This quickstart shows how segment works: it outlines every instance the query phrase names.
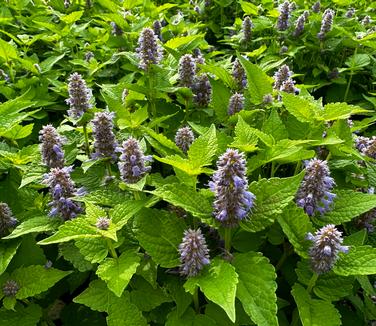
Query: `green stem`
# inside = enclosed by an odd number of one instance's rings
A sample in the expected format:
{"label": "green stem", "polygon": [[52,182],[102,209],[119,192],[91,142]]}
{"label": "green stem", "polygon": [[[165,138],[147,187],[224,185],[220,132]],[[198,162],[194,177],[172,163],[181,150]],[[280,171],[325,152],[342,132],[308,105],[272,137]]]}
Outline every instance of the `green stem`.
{"label": "green stem", "polygon": [[271,175],[270,176],[271,178],[274,177],[275,171],[276,170],[275,167],[275,162],[274,160],[271,164]]}
{"label": "green stem", "polygon": [[318,274],[316,273],[314,273],[311,278],[308,284],[307,288],[307,292],[309,293],[311,292],[313,287],[314,287],[316,282],[318,278]]}
{"label": "green stem", "polygon": [[85,141],[85,151],[88,157],[90,158],[90,151],[88,135],[87,128],[87,124],[86,122],[83,126],[83,130]]}
{"label": "green stem", "polygon": [[109,178],[110,177],[112,176],[111,166],[111,162],[109,161],[106,162],[106,167]]}
{"label": "green stem", "polygon": [[231,229],[229,228],[225,228],[224,241],[225,239],[225,248],[227,252],[230,252],[231,248],[231,238],[232,234],[231,233]]}
{"label": "green stem", "polygon": [[198,293],[198,287],[196,286],[193,296],[193,300],[196,313],[199,314],[200,312],[199,300]]}
{"label": "green stem", "polygon": [[[353,76],[353,70],[351,70],[349,79],[347,85],[344,97],[344,100],[342,101],[346,102],[347,98],[350,88]],[[357,47],[354,52],[354,57],[357,53]]]}
{"label": "green stem", "polygon": [[[148,71],[148,76],[147,74],[148,79],[149,93],[148,97],[150,108],[150,114],[152,119],[156,119],[157,112],[156,109],[154,91],[154,85],[153,78],[154,78],[153,74],[149,69]],[[154,128],[155,128],[155,132],[159,133],[159,130],[157,125],[155,125]]]}
{"label": "green stem", "polygon": [[112,243],[110,239],[107,239],[107,245],[112,257],[114,258],[118,258],[115,248],[114,248]]}
{"label": "green stem", "polygon": [[298,173],[301,168],[301,166],[302,162],[300,161],[298,161],[295,168],[294,175],[298,174]]}
{"label": "green stem", "polygon": [[135,200],[141,200],[141,199],[140,195],[138,191],[133,191],[134,196]]}

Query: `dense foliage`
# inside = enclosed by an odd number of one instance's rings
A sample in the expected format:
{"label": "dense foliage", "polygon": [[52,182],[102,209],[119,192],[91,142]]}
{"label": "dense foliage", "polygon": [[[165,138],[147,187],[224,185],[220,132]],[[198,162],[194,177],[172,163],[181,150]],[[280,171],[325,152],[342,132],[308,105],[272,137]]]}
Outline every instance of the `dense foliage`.
{"label": "dense foliage", "polygon": [[203,1],[97,0],[0,0],[0,301],[0,326],[67,325],[206,325],[368,325],[375,321],[376,239],[374,228],[376,213],[376,140],[374,123],[376,119],[376,2],[343,0],[316,2],[207,0]]}

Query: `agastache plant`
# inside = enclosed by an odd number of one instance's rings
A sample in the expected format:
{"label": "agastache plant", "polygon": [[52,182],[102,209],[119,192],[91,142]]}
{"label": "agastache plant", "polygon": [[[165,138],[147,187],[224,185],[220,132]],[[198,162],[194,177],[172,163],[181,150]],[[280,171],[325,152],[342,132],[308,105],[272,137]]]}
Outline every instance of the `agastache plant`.
{"label": "agastache plant", "polygon": [[304,29],[304,25],[306,21],[306,17],[305,14],[303,14],[299,16],[296,23],[294,33],[293,31],[293,36],[296,37],[300,36],[302,34]]}
{"label": "agastache plant", "polygon": [[248,182],[246,176],[246,161],[243,153],[235,149],[229,149],[217,160],[217,170],[214,174],[209,184],[210,190],[214,193],[215,197],[213,205],[214,211],[213,210],[214,217],[226,227],[236,227],[240,221],[245,219],[253,206],[254,206],[255,195],[248,190]]}
{"label": "agastache plant", "polygon": [[320,31],[317,35],[318,39],[321,41],[323,41],[327,33],[331,31],[332,30],[333,20],[335,13],[332,9],[326,9],[324,13],[323,13]]}
{"label": "agastache plant", "polygon": [[316,1],[312,7],[312,11],[315,13],[319,13],[321,8],[321,4],[320,1],[317,1],[317,3]]}
{"label": "agastache plant", "polygon": [[283,31],[288,29],[291,12],[291,5],[289,1],[286,1],[282,3],[279,8],[279,16],[277,22],[277,28],[279,31]]}
{"label": "agastache plant", "polygon": [[305,162],[306,172],[303,180],[297,193],[296,202],[299,207],[302,207],[309,216],[313,216],[316,212],[323,214],[330,210],[334,199],[336,195],[331,192],[335,184],[334,179],[330,175],[329,168],[326,161],[323,161],[315,158]]}
{"label": "agastache plant", "polygon": [[7,297],[15,297],[18,292],[20,288],[20,287],[16,281],[11,279],[5,282],[2,287],[3,294]]}
{"label": "agastache plant", "polygon": [[5,235],[9,230],[11,228],[15,227],[18,222],[18,220],[14,217],[12,212],[10,208],[7,203],[1,202],[0,203],[0,237]]}
{"label": "agastache plant", "polygon": [[94,152],[92,155],[93,158],[109,158],[114,162],[117,158],[116,152],[117,144],[113,130],[113,121],[115,114],[112,112],[102,111],[104,112],[97,112],[94,117],[92,121],[93,126],[94,148]]}
{"label": "agastache plant", "polygon": [[69,104],[70,108],[68,111],[68,115],[74,118],[80,118],[85,112],[91,108],[90,102],[92,98],[92,92],[87,86],[85,81],[80,74],[74,73],[70,75],[68,80],[69,84],[68,85],[68,89],[69,97],[66,101],[67,104]]}
{"label": "agastache plant", "polygon": [[236,59],[233,64],[232,75],[239,90],[242,90],[247,87],[247,79],[245,71],[240,62],[238,59]]}
{"label": "agastache plant", "polygon": [[42,156],[42,162],[50,168],[55,168],[57,167],[62,168],[64,165],[64,153],[62,147],[63,141],[61,137],[56,130],[52,125],[46,125],[40,130],[39,135],[39,140],[41,143],[40,148]]}
{"label": "agastache plant", "polygon": [[307,239],[313,242],[309,250],[309,255],[312,269],[315,273],[320,274],[326,273],[331,270],[338,259],[339,252],[347,253],[350,247],[341,245],[343,241],[342,237],[342,233],[336,229],[335,225],[330,224],[323,227],[317,231],[314,235],[310,233],[307,234]]}
{"label": "agastache plant", "polygon": [[70,175],[73,169],[70,165],[69,167],[57,168],[53,168],[49,173],[45,175],[45,178],[43,182],[49,186],[50,193],[52,197],[52,201],[48,205],[52,207],[49,214],[51,216],[60,216],[64,221],[69,220],[75,218],[78,214],[83,212],[81,205],[73,200],[72,198],[76,196],[80,196],[84,194],[84,188],[76,189],[75,185]]}
{"label": "agastache plant", "polygon": [[162,36],[161,32],[162,26],[161,22],[159,20],[155,20],[153,23],[153,28],[154,34],[158,37],[161,42],[162,40]]}
{"label": "agastache plant", "polygon": [[145,156],[140,147],[139,142],[135,139],[131,137],[127,140],[123,142],[122,146],[116,150],[122,153],[119,159],[118,166],[120,171],[121,179],[125,182],[131,184],[135,183],[142,179],[146,173],[147,173],[151,170],[151,166],[146,166],[146,163],[153,161],[151,156]]}
{"label": "agastache plant", "polygon": [[195,230],[189,229],[184,232],[184,236],[180,245],[179,244],[180,263],[181,261],[180,271],[181,275],[189,277],[196,276],[204,267],[206,265],[210,264],[209,251],[204,237],[200,229]]}
{"label": "agastache plant", "polygon": [[241,111],[244,107],[244,103],[245,99],[244,95],[243,95],[239,93],[235,93],[234,96],[233,94],[229,100],[228,111],[229,116],[230,115],[232,115]]}
{"label": "agastache plant", "polygon": [[162,60],[162,50],[158,43],[158,39],[153,30],[149,28],[144,28],[140,34],[138,41],[138,46],[136,49],[136,51],[140,60],[140,68],[144,70],[148,70],[152,65],[157,64]]}
{"label": "agastache plant", "polygon": [[193,100],[194,104],[200,107],[206,107],[210,104],[212,97],[212,88],[207,75],[205,74],[201,74],[196,78],[194,83],[192,87],[192,90],[194,95]]}
{"label": "agastache plant", "polygon": [[177,130],[175,137],[175,144],[185,153],[186,153],[193,142],[195,138],[192,130],[190,127],[186,126],[181,128]]}
{"label": "agastache plant", "polygon": [[292,85],[290,84],[294,85],[294,81],[291,78],[291,77],[293,73],[287,65],[282,65],[274,75],[274,83],[273,88],[276,90],[285,91],[290,92],[288,88]]}
{"label": "agastache plant", "polygon": [[191,54],[186,54],[181,57],[179,61],[178,72],[179,79],[181,86],[187,87],[191,87],[194,83],[196,76],[196,61]]}
{"label": "agastache plant", "polygon": [[249,16],[246,16],[243,21],[242,24],[243,42],[247,43],[250,42],[252,34],[252,29],[254,26]]}

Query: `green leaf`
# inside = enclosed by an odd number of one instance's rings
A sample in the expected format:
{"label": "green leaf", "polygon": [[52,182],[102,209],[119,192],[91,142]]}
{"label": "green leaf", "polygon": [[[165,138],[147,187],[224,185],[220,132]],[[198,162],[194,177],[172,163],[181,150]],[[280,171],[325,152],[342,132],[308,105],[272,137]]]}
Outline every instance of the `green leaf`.
{"label": "green leaf", "polygon": [[252,152],[256,150],[257,150],[258,138],[258,137],[251,127],[250,127],[243,119],[239,114],[238,119],[238,121],[235,128],[235,136],[234,141],[231,145],[231,147],[234,147],[239,149],[244,152]]}
{"label": "green leaf", "polygon": [[16,326],[20,325],[25,326],[33,326],[37,325],[39,321],[42,316],[42,308],[36,304],[32,303],[25,307],[20,304],[16,305],[16,311],[6,310],[4,307],[0,309],[0,326],[8,326],[12,325]]}
{"label": "green leaf", "polygon": [[246,15],[250,15],[257,16],[258,14],[258,8],[255,4],[248,2],[243,1],[239,1],[242,8],[242,9]]}
{"label": "green leaf", "polygon": [[151,199],[147,201],[143,200],[127,200],[126,203],[116,205],[110,214],[112,221],[112,222],[116,224],[116,229],[120,229],[125,225],[126,225],[130,218],[131,218],[145,206],[148,206],[148,204],[152,203],[154,199],[152,197]]}
{"label": "green leaf", "polygon": [[85,258],[87,260],[91,262],[92,263],[99,263],[105,259],[107,257],[108,253],[107,240],[103,238],[82,238],[77,240],[76,240],[75,244],[79,249],[81,253]]}
{"label": "green leaf", "polygon": [[295,176],[281,179],[282,178],[261,179],[260,181],[252,183],[249,188],[252,193],[256,196],[254,207],[247,220],[241,222],[241,227],[247,231],[252,232],[256,232],[262,230],[273,223],[277,216],[282,213],[283,209],[294,199],[296,192],[299,187],[304,174],[301,173]]}
{"label": "green leaf", "polygon": [[2,57],[7,63],[10,59],[14,59],[18,58],[18,55],[16,50],[12,45],[5,41],[1,39],[0,40],[0,57]]}
{"label": "green leaf", "polygon": [[288,132],[285,126],[280,118],[277,110],[273,109],[270,114],[263,126],[262,131],[267,134],[270,135],[277,141],[288,138]]}
{"label": "green leaf", "polygon": [[165,211],[153,209],[144,208],[135,216],[134,227],[134,231],[138,240],[147,253],[152,257],[154,261],[164,267],[169,268],[178,266],[180,264],[178,252],[178,247],[181,242],[185,228],[186,228],[185,223],[174,215]]}
{"label": "green leaf", "polygon": [[29,124],[24,126],[20,125],[17,125],[12,128],[3,134],[2,137],[7,138],[12,140],[16,140],[25,138],[29,136],[32,132],[34,124]]}
{"label": "green leaf", "polygon": [[122,253],[118,258],[107,258],[99,265],[96,273],[100,278],[106,282],[109,289],[115,293],[119,297],[120,297],[128,284],[140,263],[140,256],[133,250],[127,250]]}
{"label": "green leaf", "polygon": [[244,309],[256,325],[278,325],[277,314],[277,297],[275,293],[277,288],[276,279],[276,274],[274,268],[269,262],[267,258],[263,257],[260,253],[250,252],[242,254],[235,254],[233,264],[239,277],[239,281],[237,288],[236,296],[242,303]]}
{"label": "green leaf", "polygon": [[333,270],[337,275],[341,275],[345,276],[352,275],[367,275],[376,274],[376,248],[372,248],[371,246],[350,246],[348,253],[340,253],[339,258],[336,263]]}
{"label": "green leaf", "polygon": [[341,320],[339,312],[335,308],[330,302],[316,299],[312,299],[307,291],[299,284],[295,284],[291,292],[297,304],[301,321],[303,326],[317,326],[315,325],[336,326],[341,325]]}
{"label": "green leaf", "polygon": [[60,20],[66,23],[67,24],[71,24],[75,22],[80,19],[83,13],[83,11],[76,11],[60,17]]}
{"label": "green leaf", "polygon": [[71,242],[67,243],[61,243],[59,246],[59,250],[61,255],[63,256],[65,260],[69,261],[78,271],[83,272],[92,270],[94,266],[84,258],[84,257],[80,252],[78,248]]}
{"label": "green leaf", "polygon": [[54,268],[50,268],[46,269],[44,266],[36,265],[30,265],[32,266],[22,267],[17,269],[12,273],[11,278],[15,280],[19,284],[20,288],[15,297],[20,300],[30,297],[34,296],[47,290],[60,280],[70,274],[71,274],[71,271],[62,271]]}
{"label": "green leaf", "polygon": [[195,140],[190,147],[187,154],[192,167],[193,168],[202,168],[200,167],[211,165],[212,160],[217,150],[218,146],[216,135],[216,130],[214,125],[212,124],[209,130]]}
{"label": "green leaf", "polygon": [[201,291],[205,294],[206,298],[217,304],[225,311],[232,322],[235,322],[236,313],[235,312],[235,298],[238,281],[238,276],[233,265],[217,257],[211,261],[209,268],[205,269],[199,276],[189,278],[184,285],[185,289],[192,294],[194,293],[196,286],[200,287]]}
{"label": "green leaf", "polygon": [[215,114],[220,121],[224,121],[227,120],[228,116],[228,108],[229,100],[231,96],[231,93],[228,87],[226,87],[222,81],[215,80],[211,80],[212,90],[213,93],[212,98],[212,103],[215,113]]}
{"label": "green leaf", "polygon": [[308,252],[307,241],[305,240],[307,233],[313,230],[312,224],[307,214],[303,210],[303,209],[298,207],[293,203],[285,208],[281,214],[277,218],[278,222],[281,226],[283,231],[286,235],[289,241],[293,246],[295,251],[303,258],[308,258]]}
{"label": "green leaf", "polygon": [[61,224],[61,219],[53,218],[45,216],[39,216],[26,220],[16,227],[11,234],[2,239],[10,239],[19,237],[26,234],[38,232],[45,232],[49,231],[54,230]]}
{"label": "green leaf", "polygon": [[204,42],[205,44],[204,38],[204,34],[197,34],[195,35],[191,35],[172,38],[165,43],[164,46],[173,49],[178,49],[181,53],[185,53],[190,51],[197,47],[200,43],[200,45]]}
{"label": "green leaf", "polygon": [[267,94],[271,94],[273,90],[271,81],[267,74],[258,66],[250,62],[241,56],[237,56],[246,72],[248,84],[248,89],[250,96],[250,101],[255,104],[259,104],[263,102],[263,97]]}
{"label": "green leaf", "polygon": [[358,106],[350,105],[346,103],[328,103],[320,113],[320,120],[329,121],[340,119],[346,119],[350,117],[351,115],[356,114],[368,112],[369,111]]}
{"label": "green leaf", "polygon": [[[230,94],[228,87],[233,89],[234,85],[233,78],[226,68],[219,66],[211,64],[205,64],[200,67],[201,71],[207,72],[213,74],[226,84],[227,87],[222,88],[228,95]],[[212,82],[211,82],[213,89],[213,100],[214,102],[216,98],[214,89],[215,87]],[[218,83],[215,84],[218,85],[222,85],[224,84]],[[214,109],[216,109],[216,105],[214,103]],[[226,98],[229,99],[230,95]],[[226,111],[226,116],[227,114],[227,109]],[[227,102],[226,104],[228,104],[228,100]]]}
{"label": "green leaf", "polygon": [[295,118],[301,122],[305,122],[312,123],[317,120],[317,116],[319,111],[315,103],[306,98],[287,93],[283,93],[283,103],[285,107]]}
{"label": "green leaf", "polygon": [[4,273],[9,264],[16,253],[19,246],[21,242],[17,240],[12,240],[14,241],[1,242],[0,245],[0,275]]}

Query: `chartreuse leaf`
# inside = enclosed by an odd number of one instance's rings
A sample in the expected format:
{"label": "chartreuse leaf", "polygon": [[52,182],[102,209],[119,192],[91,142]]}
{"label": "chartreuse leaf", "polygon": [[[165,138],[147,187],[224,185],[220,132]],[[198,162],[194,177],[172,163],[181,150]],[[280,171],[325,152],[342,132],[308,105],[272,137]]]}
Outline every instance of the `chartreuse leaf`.
{"label": "chartreuse leaf", "polygon": [[295,284],[291,292],[294,298],[298,308],[301,322],[303,326],[317,326],[321,325],[330,326],[336,326],[341,325],[341,320],[339,312],[335,308],[330,302],[322,300],[316,299],[312,299],[307,291],[299,284]]}
{"label": "chartreuse leaf", "polygon": [[302,97],[287,93],[283,93],[283,103],[285,107],[289,112],[291,114],[298,120],[301,122],[315,123],[313,122],[318,119],[318,115],[321,108],[318,108],[316,104],[307,98]]}
{"label": "chartreuse leaf", "polygon": [[128,284],[140,263],[140,256],[133,250],[127,250],[122,253],[118,258],[107,258],[99,265],[96,273],[100,278],[106,282],[109,289],[113,292],[119,297],[121,296],[124,290]]}
{"label": "chartreuse leaf", "polygon": [[282,214],[278,215],[277,220],[281,226],[283,231],[287,237],[289,241],[293,246],[295,251],[303,258],[308,258],[308,250],[307,241],[305,240],[307,233],[312,231],[313,227],[308,215],[304,212],[302,208],[297,207],[295,203],[292,203],[283,210]]}
{"label": "chartreuse leaf", "polygon": [[6,310],[4,307],[0,309],[0,326],[20,325],[25,326],[33,326],[37,325],[39,321],[42,316],[42,308],[38,305],[32,303],[25,307],[20,304],[16,305],[15,310],[17,311]]}
{"label": "chartreuse leaf", "polygon": [[326,213],[322,219],[314,219],[326,224],[331,223],[337,225],[349,221],[358,216],[370,210],[376,206],[376,195],[357,192],[349,190],[338,190],[336,193],[336,197],[334,200],[334,205],[332,211]]}
{"label": "chartreuse leaf", "polygon": [[258,137],[250,126],[245,122],[243,118],[239,115],[238,117],[238,121],[235,128],[235,136],[234,141],[231,145],[231,147],[234,147],[239,149],[244,152],[252,152],[257,150],[258,138]]}
{"label": "chartreuse leaf", "polygon": [[19,284],[20,288],[16,295],[16,299],[25,299],[34,296],[47,290],[60,280],[71,273],[71,271],[62,271],[54,268],[50,268],[46,269],[44,266],[38,265],[30,265],[32,266],[22,267],[17,269],[12,273],[11,278],[15,280]]}
{"label": "chartreuse leaf", "polygon": [[232,262],[239,277],[239,282],[237,286],[236,296],[242,303],[245,311],[256,325],[278,325],[277,314],[277,298],[275,292],[277,288],[276,279],[276,274],[274,268],[269,262],[267,258],[263,257],[260,253],[248,252],[249,253],[236,254],[233,263]]}
{"label": "chartreuse leaf", "polygon": [[193,294],[197,286],[198,286],[208,299],[219,305],[225,311],[232,322],[235,322],[236,313],[235,312],[235,298],[238,281],[238,276],[233,266],[228,262],[216,257],[211,262],[209,268],[205,269],[198,276],[189,278],[184,285],[185,290]]}
{"label": "chartreuse leaf", "polygon": [[135,216],[134,227],[134,231],[140,244],[153,259],[157,263],[164,267],[169,268],[178,266],[180,264],[178,252],[178,247],[182,239],[184,231],[186,227],[184,221],[178,218],[173,214],[166,211],[146,208],[144,208]]}
{"label": "chartreuse leaf", "polygon": [[255,104],[259,104],[263,102],[263,97],[267,94],[271,94],[273,92],[271,78],[258,66],[250,62],[241,56],[237,57],[240,61],[246,72],[248,84],[248,88],[251,102]]}
{"label": "chartreuse leaf", "polygon": [[102,261],[107,257],[108,253],[107,240],[103,238],[82,238],[77,240],[76,240],[75,244],[79,249],[81,253],[85,258],[87,260],[91,262],[92,263],[98,263]]}
{"label": "chartreuse leaf", "polygon": [[341,119],[346,119],[350,117],[351,115],[356,114],[368,112],[369,111],[358,106],[350,105],[346,103],[329,103],[325,105],[324,110],[320,111],[319,110],[320,116],[320,120],[329,121]]}
{"label": "chartreuse leaf", "polygon": [[349,252],[345,254],[340,252],[339,258],[334,267],[333,271],[338,275],[348,276],[349,275],[367,275],[376,274],[376,248],[372,248],[371,246],[350,246]]}
{"label": "chartreuse leaf", "polygon": [[249,215],[247,220],[242,221],[240,224],[243,229],[250,232],[256,232],[262,230],[273,223],[275,219],[294,198],[304,174],[303,172],[295,176],[287,178],[281,178],[261,179],[260,181],[252,183],[249,188],[252,193],[256,196],[254,207]]}
{"label": "chartreuse leaf", "polygon": [[30,219],[26,220],[16,227],[11,234],[2,239],[10,239],[19,237],[26,234],[38,232],[44,232],[54,230],[61,224],[61,220],[56,218],[52,218],[47,216],[37,216]]}
{"label": "chartreuse leaf", "polygon": [[4,273],[7,267],[16,253],[19,246],[21,242],[18,240],[12,240],[14,241],[1,242],[0,245],[0,275]]}

